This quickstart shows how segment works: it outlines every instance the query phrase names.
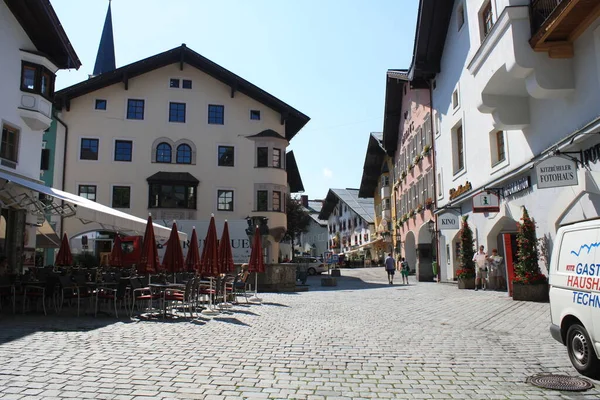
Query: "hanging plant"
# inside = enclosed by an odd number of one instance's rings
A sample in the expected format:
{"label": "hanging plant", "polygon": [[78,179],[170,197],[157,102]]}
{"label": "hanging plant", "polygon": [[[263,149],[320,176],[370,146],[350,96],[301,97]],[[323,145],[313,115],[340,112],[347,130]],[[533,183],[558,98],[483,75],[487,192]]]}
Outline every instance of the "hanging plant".
{"label": "hanging plant", "polygon": [[428,144],[424,146],[423,151],[423,155],[425,156],[429,154],[431,149],[431,145]]}
{"label": "hanging plant", "polygon": [[401,178],[401,179],[405,179],[407,175],[407,173],[406,170],[402,171]]}
{"label": "hanging plant", "polygon": [[421,156],[420,154],[415,156],[413,164],[415,164],[415,165],[419,163],[422,159],[422,154]]}
{"label": "hanging plant", "polygon": [[433,199],[431,198],[427,198],[425,202],[425,208],[429,210],[432,208],[433,204]]}
{"label": "hanging plant", "polygon": [[409,171],[412,171],[413,167],[414,169],[414,164],[412,163],[411,162],[408,166]]}
{"label": "hanging plant", "polygon": [[423,211],[423,207],[420,203],[417,208],[417,213],[419,213]]}

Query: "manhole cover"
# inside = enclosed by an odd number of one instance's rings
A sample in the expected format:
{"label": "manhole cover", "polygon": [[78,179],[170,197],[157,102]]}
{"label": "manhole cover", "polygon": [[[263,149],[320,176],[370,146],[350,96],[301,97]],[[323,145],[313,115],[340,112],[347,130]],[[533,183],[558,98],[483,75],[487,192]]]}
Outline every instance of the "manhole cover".
{"label": "manhole cover", "polygon": [[527,382],[535,386],[548,389],[564,391],[587,391],[595,386],[589,381],[582,378],[563,375],[551,375],[547,374],[545,375],[538,375],[527,378]]}

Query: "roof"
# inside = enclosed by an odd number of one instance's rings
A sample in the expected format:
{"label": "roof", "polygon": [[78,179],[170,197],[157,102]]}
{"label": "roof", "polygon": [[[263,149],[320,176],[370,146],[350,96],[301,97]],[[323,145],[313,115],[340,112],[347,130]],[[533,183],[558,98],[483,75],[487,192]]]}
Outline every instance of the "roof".
{"label": "roof", "polygon": [[405,85],[408,81],[407,70],[388,70],[386,77],[386,86],[384,112],[384,120],[382,137],[383,145],[389,155],[392,156],[396,153],[399,132],[399,128],[402,112],[402,108],[403,90]]}
{"label": "roof", "polygon": [[319,219],[328,220],[336,205],[341,201],[346,204],[357,214],[364,220],[370,223],[374,223],[374,202],[372,198],[366,199],[358,197],[359,189],[329,189],[324,205],[318,217]]}
{"label": "roof", "polygon": [[370,135],[366,154],[363,169],[363,173],[360,187],[358,195],[361,198],[373,198],[382,170],[382,164],[384,164],[385,156],[386,153],[382,146],[380,133],[376,134],[372,133]]}
{"label": "roof", "polygon": [[70,42],[68,37],[61,24],[59,19],[49,1],[50,0],[4,0],[6,5],[22,27],[38,51],[42,53],[60,69],[64,69],[73,68],[77,69],[81,66],[81,62]]}
{"label": "roof", "polygon": [[321,226],[327,226],[328,222],[327,220],[323,220],[319,219],[319,215],[314,213],[309,213],[309,216],[312,218],[314,222]]}
{"label": "roof", "polygon": [[449,24],[455,0],[420,0],[419,4],[413,53],[413,58],[408,76],[410,80],[419,79],[427,80],[434,77],[441,69],[441,59],[444,48]]}
{"label": "roof", "polygon": [[304,192],[304,188],[295,157],[292,150],[286,154],[286,159],[287,181],[290,188],[290,192],[293,193]]}
{"label": "roof", "polygon": [[93,72],[93,75],[99,75],[116,69],[115,53],[113,32],[111,10],[111,4],[109,1],[109,4],[102,33],[95,64]]}
{"label": "roof", "polygon": [[323,200],[308,200],[308,208],[313,211],[312,212],[316,213],[320,213],[321,210],[323,206]]}
{"label": "roof", "polygon": [[247,136],[247,138],[258,138],[269,137],[281,139],[286,140],[286,138],[281,135],[277,132],[271,129],[267,129],[260,132],[254,135]]}
{"label": "roof", "polygon": [[151,176],[147,178],[147,181],[151,183],[174,183],[172,182],[181,183],[192,184],[197,185],[200,181],[188,172],[168,172],[160,171]]}
{"label": "roof", "polygon": [[265,91],[228,70],[211,61],[182,44],[181,46],[102,74],[56,92],[56,106],[61,109],[64,105],[68,109],[70,100],[120,82],[126,83],[129,79],[169,65],[177,63],[183,70],[183,65],[187,64],[200,70],[231,87],[232,97],[237,90],[281,114],[282,124],[285,120],[285,138],[289,141],[309,122],[309,117]]}

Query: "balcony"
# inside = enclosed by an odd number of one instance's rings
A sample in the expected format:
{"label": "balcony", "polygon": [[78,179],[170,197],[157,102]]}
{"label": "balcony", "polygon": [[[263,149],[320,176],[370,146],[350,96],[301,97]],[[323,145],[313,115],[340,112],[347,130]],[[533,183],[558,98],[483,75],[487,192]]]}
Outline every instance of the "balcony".
{"label": "balcony", "polygon": [[529,98],[542,99],[551,99],[564,98],[574,92],[574,77],[572,59],[550,59],[535,53],[528,43],[531,34],[530,11],[529,6],[511,6],[505,8],[498,17],[489,33],[473,57],[469,62],[467,68],[474,78],[476,91],[480,93],[476,106],[480,112],[490,114],[493,118],[495,128],[501,130],[520,130],[530,125]]}
{"label": "balcony", "polygon": [[32,93],[22,92],[21,95],[21,99],[19,109],[19,114],[28,127],[34,131],[43,131],[49,128],[51,124],[51,102],[40,95]]}
{"label": "balcony", "polygon": [[550,58],[570,58],[574,57],[573,43],[600,15],[600,3],[596,0],[533,0],[531,4],[530,16],[532,29],[530,43],[535,52],[547,52]]}

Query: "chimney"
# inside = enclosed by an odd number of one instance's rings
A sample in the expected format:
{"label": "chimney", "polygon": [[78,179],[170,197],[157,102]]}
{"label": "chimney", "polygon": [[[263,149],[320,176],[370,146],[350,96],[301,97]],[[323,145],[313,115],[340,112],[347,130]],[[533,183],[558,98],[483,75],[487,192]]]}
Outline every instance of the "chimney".
{"label": "chimney", "polygon": [[308,195],[302,195],[301,198],[301,202],[302,206],[305,206],[303,207],[308,208]]}

